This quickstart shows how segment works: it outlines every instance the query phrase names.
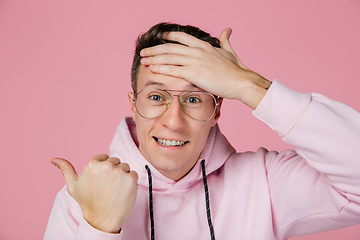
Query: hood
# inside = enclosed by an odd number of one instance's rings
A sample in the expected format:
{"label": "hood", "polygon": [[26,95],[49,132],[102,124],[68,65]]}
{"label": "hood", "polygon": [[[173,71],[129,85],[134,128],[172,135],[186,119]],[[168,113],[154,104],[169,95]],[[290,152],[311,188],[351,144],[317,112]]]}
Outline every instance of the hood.
{"label": "hood", "polygon": [[[120,123],[117,128],[114,137],[110,146],[110,157],[118,157],[122,163],[129,163],[131,170],[136,171],[139,177],[138,184],[143,187],[148,187],[148,176],[144,165],[148,165],[151,171],[153,180],[153,190],[177,190],[186,188],[195,182],[202,179],[201,164],[198,160],[194,167],[185,177],[178,181],[175,181],[164,176],[147,161],[140,152],[138,148],[138,143],[136,131],[136,125],[131,117],[125,117]],[[205,159],[205,165],[207,176],[222,166],[231,155],[236,152],[234,149],[220,131],[217,123],[209,132],[208,139],[199,159]]]}

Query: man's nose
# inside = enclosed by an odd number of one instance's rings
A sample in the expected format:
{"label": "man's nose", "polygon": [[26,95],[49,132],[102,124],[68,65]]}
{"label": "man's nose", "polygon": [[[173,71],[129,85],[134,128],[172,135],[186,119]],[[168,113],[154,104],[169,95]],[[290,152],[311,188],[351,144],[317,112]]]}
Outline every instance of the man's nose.
{"label": "man's nose", "polygon": [[180,103],[180,99],[178,95],[173,95],[173,97],[172,101],[170,105],[163,115],[161,117],[163,124],[172,129],[178,129],[184,127],[186,124],[186,119],[187,115],[184,111]]}

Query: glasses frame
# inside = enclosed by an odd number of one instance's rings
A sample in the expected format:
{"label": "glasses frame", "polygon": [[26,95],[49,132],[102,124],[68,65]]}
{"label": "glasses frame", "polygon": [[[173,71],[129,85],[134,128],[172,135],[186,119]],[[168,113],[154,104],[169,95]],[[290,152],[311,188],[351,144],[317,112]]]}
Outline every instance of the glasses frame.
{"label": "glasses frame", "polygon": [[[139,93],[134,93],[134,97],[132,100],[134,101],[136,110],[138,114],[142,117],[146,119],[153,119],[158,117],[165,113],[173,102],[173,97],[175,96],[179,97],[179,103],[182,110],[185,113],[192,119],[196,121],[202,122],[206,122],[208,121],[215,115],[217,107],[219,106],[218,98],[216,97],[212,94],[208,92],[202,91],[193,91],[177,90],[159,89],[153,88],[149,89],[145,88],[138,92]],[[182,96],[187,93],[192,93],[196,92],[202,92],[208,94],[214,99],[215,105],[214,111],[212,115],[206,120],[198,120],[192,117],[185,109],[183,104],[182,103]],[[137,102],[136,104],[137,96],[142,92],[146,90],[154,90],[163,91],[170,95],[170,101],[166,104],[166,108],[159,114],[154,117],[149,118],[142,115],[139,111],[137,107]],[[169,92],[179,92],[183,94],[172,94]]]}

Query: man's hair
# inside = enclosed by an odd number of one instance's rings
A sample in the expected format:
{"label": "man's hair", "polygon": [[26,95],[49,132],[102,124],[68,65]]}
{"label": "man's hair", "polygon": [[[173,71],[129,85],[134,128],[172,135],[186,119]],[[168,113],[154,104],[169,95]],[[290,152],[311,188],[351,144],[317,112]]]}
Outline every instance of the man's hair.
{"label": "man's hair", "polygon": [[217,38],[210,36],[210,34],[199,29],[199,28],[189,25],[182,25],[165,22],[162,22],[152,27],[145,33],[139,36],[136,42],[136,46],[131,70],[131,82],[134,93],[138,92],[137,91],[137,82],[138,70],[141,65],[140,61],[141,61],[142,57],[140,56],[140,52],[142,49],[162,44],[171,42],[172,43],[180,43],[171,41],[164,40],[162,37],[165,32],[183,32],[193,36],[199,39],[207,42],[211,44],[212,46],[220,48],[219,40]]}

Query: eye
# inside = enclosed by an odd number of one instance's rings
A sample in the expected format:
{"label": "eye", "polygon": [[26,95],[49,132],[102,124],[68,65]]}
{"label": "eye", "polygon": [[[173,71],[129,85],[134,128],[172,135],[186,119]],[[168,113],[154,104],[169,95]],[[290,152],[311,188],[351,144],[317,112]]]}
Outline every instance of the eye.
{"label": "eye", "polygon": [[154,95],[156,94],[150,96],[150,98],[151,100],[156,101],[163,101],[164,99],[159,95]]}
{"label": "eye", "polygon": [[186,99],[185,103],[191,103],[192,104],[199,103],[202,101],[198,98],[193,96],[194,97],[190,97]]}

